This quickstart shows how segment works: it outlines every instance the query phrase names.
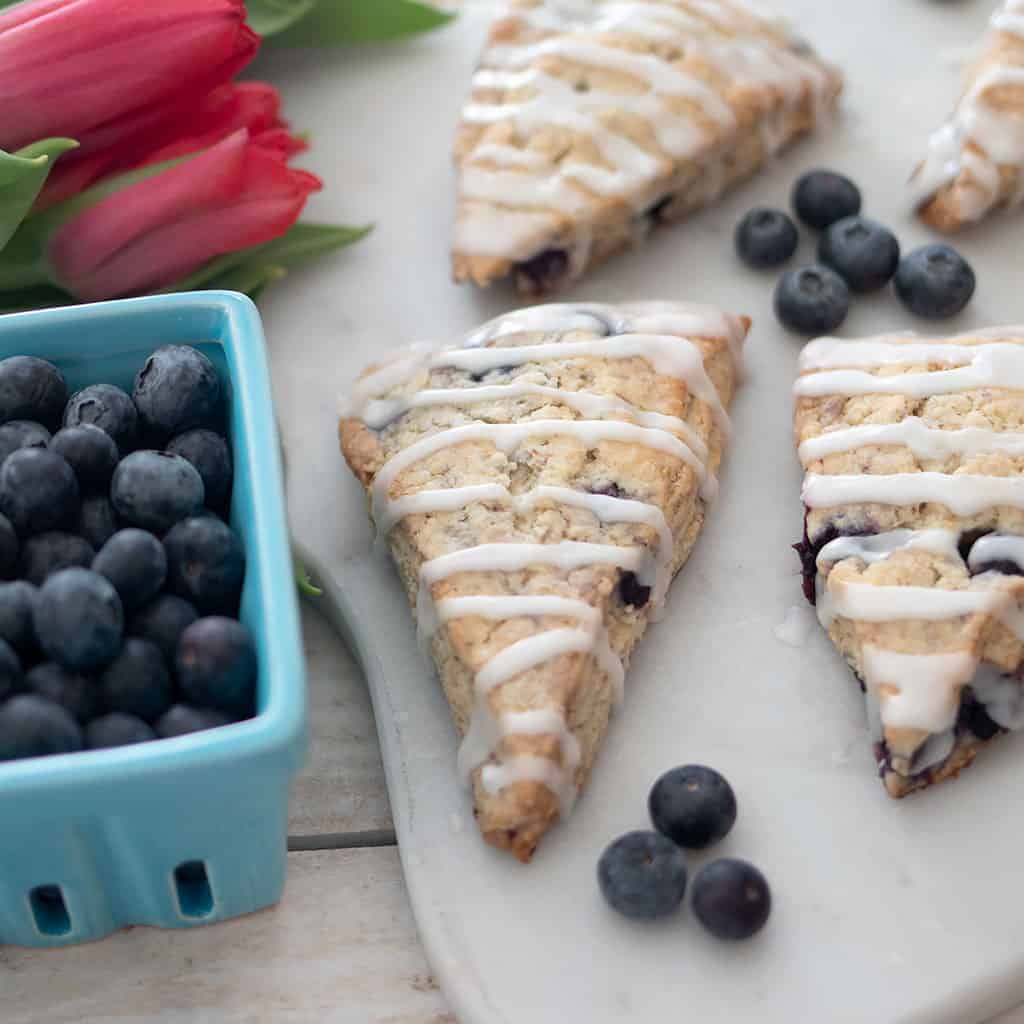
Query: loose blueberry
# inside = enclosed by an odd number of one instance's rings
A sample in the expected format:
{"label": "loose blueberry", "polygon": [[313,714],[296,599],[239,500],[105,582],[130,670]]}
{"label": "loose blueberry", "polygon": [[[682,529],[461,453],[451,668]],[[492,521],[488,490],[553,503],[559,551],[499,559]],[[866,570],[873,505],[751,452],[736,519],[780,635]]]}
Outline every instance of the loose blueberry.
{"label": "loose blueberry", "polygon": [[51,436],[49,431],[38,422],[26,420],[14,420],[0,425],[0,463],[13,452],[23,448],[46,448]]}
{"label": "loose blueberry", "polygon": [[862,293],[874,291],[884,286],[893,277],[899,263],[900,247],[895,235],[881,224],[864,217],[855,216],[841,219],[827,228],[819,240],[818,260],[838,272],[852,291]]}
{"label": "loose blueberry", "polygon": [[798,231],[791,218],[781,211],[768,208],[755,208],[748,212],[739,223],[735,232],[734,241],[737,254],[744,263],[757,269],[773,267],[786,262],[795,253],[798,243]]}
{"label": "loose blueberry", "polygon": [[73,471],[66,461],[56,453],[45,449],[25,448],[12,453],[0,466],[0,513],[5,515],[18,533],[24,535],[58,529],[76,518],[79,510],[79,490]]}
{"label": "loose blueberry", "polygon": [[117,531],[105,544],[92,561],[92,569],[104,576],[112,583],[120,598],[123,608],[126,613],[141,607],[149,601],[161,590],[167,573],[167,559],[164,547],[154,534],[133,527]]}
{"label": "loose blueberry", "polygon": [[136,376],[132,395],[138,409],[142,425],[150,434],[165,440],[175,435],[197,427],[209,426],[216,421],[221,401],[221,386],[213,363],[203,353],[190,346],[166,345],[153,352]]}
{"label": "loose blueberry", "polygon": [[119,653],[103,670],[99,677],[99,687],[104,705],[109,710],[137,716],[150,723],[160,717],[171,705],[173,698],[173,684],[163,656],[155,644],[137,637],[127,637]]}
{"label": "loose blueberry", "polygon": [[761,929],[768,919],[771,908],[771,895],[767,881],[758,869],[745,861],[729,858],[723,858],[706,865],[696,874],[693,885],[693,911],[700,921],[717,939],[738,940],[749,938]]}
{"label": "loose blueberry", "polygon": [[861,193],[855,184],[845,176],[829,170],[817,169],[806,173],[797,180],[792,193],[792,205],[799,219],[810,227],[823,229],[846,217],[856,215],[861,209]]}
{"label": "loose blueberry", "polygon": [[848,288],[842,278],[828,267],[817,265],[810,265],[789,271],[780,280],[774,293],[774,308],[779,321],[787,328],[800,333],[810,335],[822,334],[839,326],[848,314],[850,297]]}
{"label": "loose blueberry", "polygon": [[611,843],[603,852],[598,864],[598,882],[603,895],[610,906],[629,918],[647,920],[667,916],[678,908],[685,893],[687,878],[685,858],[681,849],[659,833],[650,831],[635,831],[626,834]]}
{"label": "loose blueberry", "polygon": [[[111,500],[116,513],[125,523],[163,534],[176,523],[198,512],[205,500],[202,480],[195,468],[182,457],[163,452],[146,450],[132,453],[122,460],[115,471],[111,486]],[[0,483],[2,483],[2,467],[0,467]]]}
{"label": "loose blueberry", "polygon": [[566,250],[554,248],[544,251],[532,258],[516,265],[516,285],[522,292],[532,295],[540,295],[555,289],[561,285],[570,270],[569,254]]}
{"label": "loose blueberry", "polygon": [[225,523],[212,517],[193,517],[180,523],[170,530],[164,539],[168,565],[167,590],[192,602],[201,613],[207,614],[215,612],[232,614],[236,612],[245,572],[245,552],[238,535]]}
{"label": "loose blueberry", "polygon": [[62,428],[50,439],[49,448],[60,455],[68,462],[75,474],[82,492],[106,492],[119,458],[118,448],[112,437],[94,424],[81,424],[76,426]]}
{"label": "loose blueberry", "polygon": [[715,770],[701,765],[688,765],[675,768],[663,774],[655,783],[649,795],[648,807],[652,823],[656,829],[680,846],[692,849],[702,849],[726,836],[734,824],[737,814],[737,805],[733,791],[728,782]]}
{"label": "loose blueberry", "polygon": [[92,546],[83,538],[77,535],[60,531],[50,531],[27,539],[23,548],[22,575],[31,584],[40,585],[51,575],[60,570],[76,566],[89,568],[96,554]]}
{"label": "loose blueberry", "polygon": [[211,707],[237,717],[251,716],[254,712],[257,659],[255,645],[249,631],[237,620],[216,616],[199,619],[185,629],[180,638],[176,654],[176,667],[181,690],[187,700],[200,706]]}
{"label": "loose blueberry", "polygon": [[190,602],[172,594],[161,594],[135,614],[128,624],[127,633],[153,642],[161,651],[169,665],[173,666],[179,639],[186,628],[198,619],[199,615],[194,606]]}
{"label": "loose blueberry", "polygon": [[46,361],[32,356],[13,356],[0,361],[0,422],[28,419],[39,422],[51,430],[60,424],[61,415],[68,397],[67,385],[59,368]]}
{"label": "loose blueberry", "polygon": [[98,551],[117,530],[118,526],[112,503],[106,495],[88,495],[82,499],[77,522],[77,532]]}
{"label": "loose blueberry", "polygon": [[33,694],[14,696],[0,707],[0,761],[63,753],[81,750],[84,745],[80,726],[67,711],[54,702]]}
{"label": "loose blueberry", "polygon": [[85,728],[85,742],[88,749],[102,749],[135,744],[155,740],[157,736],[153,729],[145,722],[133,715],[113,712],[91,721]]}
{"label": "loose blueberry", "polygon": [[942,319],[953,316],[965,308],[975,291],[976,279],[972,268],[956,250],[944,243],[932,243],[913,250],[901,261],[895,275],[894,285],[897,296],[910,312],[927,319]]}
{"label": "loose blueberry", "polygon": [[36,644],[33,622],[34,607],[38,594],[36,587],[25,581],[21,580],[0,584],[0,638],[7,642],[22,657],[34,652]]}
{"label": "loose blueberry", "polygon": [[167,450],[184,458],[194,466],[203,480],[206,503],[213,509],[226,510],[230,499],[233,472],[231,452],[227,442],[222,435],[207,429],[195,429],[179,435],[169,442]]}
{"label": "loose blueberry", "polygon": [[12,646],[6,640],[0,640],[0,702],[22,689],[23,683],[23,674],[21,662]]}
{"label": "loose blueberry", "polygon": [[86,671],[104,666],[114,658],[120,648],[123,630],[123,613],[120,600],[113,586],[102,576],[84,568],[69,568],[51,575],[40,588],[34,611],[34,627],[39,645],[46,656],[73,670]]}
{"label": "loose blueberry", "polygon": [[8,518],[0,513],[0,579],[11,579],[17,576],[20,565],[20,548],[16,531]]}
{"label": "loose blueberry", "polygon": [[198,708],[182,704],[176,704],[163,714],[157,722],[155,728],[158,736],[162,738],[171,738],[230,724],[231,719],[220,712],[206,708]]}
{"label": "loose blueberry", "polygon": [[94,425],[108,434],[114,441],[121,453],[126,453],[134,447],[138,428],[138,414],[130,396],[120,388],[107,384],[93,384],[75,393],[68,403],[64,412],[63,426]]}
{"label": "loose blueberry", "polygon": [[35,666],[24,676],[27,690],[58,704],[70,713],[82,725],[94,716],[99,708],[99,695],[96,680],[87,675],[70,671],[50,660]]}

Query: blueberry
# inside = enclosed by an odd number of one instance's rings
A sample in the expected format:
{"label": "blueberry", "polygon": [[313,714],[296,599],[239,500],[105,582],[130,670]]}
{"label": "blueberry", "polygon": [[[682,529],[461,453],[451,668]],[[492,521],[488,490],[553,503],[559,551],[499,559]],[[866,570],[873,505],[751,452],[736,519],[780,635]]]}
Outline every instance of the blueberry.
{"label": "blueberry", "polygon": [[176,523],[196,513],[203,506],[204,492],[202,480],[195,468],[182,457],[163,452],[146,450],[132,453],[122,460],[115,471],[111,486],[111,500],[116,513],[125,523],[162,534]]}
{"label": "blueberry", "polygon": [[85,741],[88,749],[99,749],[117,747],[155,740],[157,735],[148,724],[135,716],[114,711],[92,721],[85,727]]}
{"label": "blueberry", "polygon": [[14,420],[0,425],[0,462],[7,458],[11,453],[22,448],[46,448],[51,436],[49,431],[38,422],[26,420]]}
{"label": "blueberry", "polygon": [[963,310],[975,292],[976,278],[972,268],[956,250],[944,243],[932,243],[914,250],[904,257],[896,271],[894,285],[897,296],[910,312],[927,319],[941,319],[953,316]]}
{"label": "blueberry", "polygon": [[127,633],[153,642],[161,651],[169,665],[173,666],[178,642],[183,631],[199,617],[195,607],[188,601],[172,594],[161,594],[136,613],[128,623]]}
{"label": "blueberry", "polygon": [[167,559],[163,545],[152,533],[135,528],[129,528],[117,531],[96,555],[91,568],[106,577],[118,592],[124,611],[128,612],[141,607],[158,593],[163,585],[167,572]]}
{"label": "blueberry", "polygon": [[0,640],[0,702],[22,689],[23,679],[22,665],[13,647],[5,640]]}
{"label": "blueberry", "polygon": [[10,644],[12,648],[22,656],[33,653],[36,643],[33,622],[33,614],[38,592],[35,586],[25,581],[15,581],[0,584],[0,638]]}
{"label": "blueberry", "polygon": [[634,572],[627,570],[621,573],[619,584],[619,594],[624,604],[636,608],[641,608],[645,606],[650,598],[651,588],[640,583],[637,576]]}
{"label": "blueberry", "polygon": [[206,503],[212,508],[222,510],[227,508],[230,500],[233,473],[231,452],[227,442],[222,435],[207,429],[195,429],[179,435],[172,439],[167,446],[167,450],[186,459],[195,467],[203,480]]}
{"label": "blueberry", "polygon": [[119,458],[117,445],[109,434],[93,424],[84,423],[80,425],[62,428],[50,439],[49,448],[63,457],[73,469],[82,492],[106,492]]}
{"label": "blueberry", "polygon": [[71,398],[64,411],[63,426],[94,425],[108,434],[114,441],[121,453],[126,453],[134,447],[138,428],[138,413],[130,396],[120,388],[109,384],[93,384],[75,393]]}
{"label": "blueberry", "polygon": [[77,722],[66,710],[54,702],[34,694],[14,696],[0,707],[0,761],[63,753],[81,750],[83,746],[82,732]]}
{"label": "blueberry", "polygon": [[167,345],[154,351],[136,376],[132,394],[143,425],[152,435],[165,439],[193,428],[207,426],[215,422],[220,408],[221,386],[213,363],[201,352],[191,346]]}
{"label": "blueberry", "polygon": [[22,575],[30,583],[40,585],[51,575],[60,570],[76,566],[88,568],[91,564],[96,553],[92,546],[83,538],[75,534],[59,531],[50,531],[28,538],[23,546],[22,565]]}
{"label": "blueberry", "polygon": [[13,356],[0,361],[0,422],[23,419],[38,421],[48,428],[53,430],[59,423],[68,395],[65,379],[58,368],[45,360],[29,356]]}
{"label": "blueberry", "polygon": [[238,535],[225,523],[212,517],[192,517],[170,529],[164,540],[168,564],[167,590],[192,602],[201,613],[220,612],[234,614],[237,608],[245,571],[245,553]]}
{"label": "blueberry", "polygon": [[787,261],[796,250],[798,243],[798,231],[792,220],[782,211],[762,207],[753,209],[745,215],[736,228],[734,239],[737,254],[744,263],[755,268],[766,268],[779,265]]}
{"label": "blueberry", "polygon": [[219,616],[200,618],[184,630],[179,640],[175,661],[180,687],[187,700],[200,706],[211,707],[237,717],[253,715],[254,708],[257,661],[255,645],[249,631],[237,620]]}
{"label": "blueberry", "polygon": [[733,791],[728,782],[715,770],[701,765],[688,765],[675,768],[665,773],[656,781],[649,794],[648,807],[652,823],[657,830],[682,847],[693,849],[702,849],[726,836],[734,824],[737,814],[737,805]]}
{"label": "blueberry", "polygon": [[811,335],[820,334],[838,327],[846,317],[849,307],[849,290],[840,276],[827,267],[819,265],[809,265],[789,271],[780,280],[774,293],[774,308],[779,321],[788,328],[799,333]]}
{"label": "blueberry", "polygon": [[120,649],[123,630],[123,613],[120,600],[112,585],[102,575],[83,568],[68,568],[51,575],[40,589],[34,611],[34,626],[39,645],[46,656],[70,669],[88,671],[109,663]]}
{"label": "blueberry", "polygon": [[182,704],[175,704],[160,717],[155,726],[157,734],[162,738],[171,738],[230,724],[231,719],[220,712],[211,709],[194,707]]}
{"label": "blueberry", "polygon": [[112,503],[106,495],[88,495],[82,499],[76,526],[77,532],[97,550],[117,531],[118,525]]}
{"label": "blueberry", "polygon": [[16,531],[8,518],[0,513],[0,579],[11,579],[17,576],[20,565],[20,548]]}
{"label": "blueberry", "polygon": [[625,916],[636,919],[653,919],[665,916],[675,911],[682,901],[686,888],[687,872],[684,854],[680,848],[660,834],[652,831],[633,831],[618,838],[604,850],[598,864],[598,879],[600,888],[607,902]]}
{"label": "blueberry", "polygon": [[810,227],[823,229],[846,217],[856,215],[861,210],[861,194],[856,185],[845,176],[829,170],[817,169],[806,173],[797,180],[792,193],[792,205],[799,219]]}
{"label": "blueberry", "polygon": [[25,683],[29,691],[63,706],[79,723],[84,724],[95,715],[99,707],[99,694],[96,682],[91,676],[67,670],[55,662],[49,661],[35,666],[25,675]]}
{"label": "blueberry", "polygon": [[883,225],[864,217],[852,216],[836,222],[826,229],[819,240],[818,255],[819,260],[839,273],[852,291],[862,293],[873,291],[883,287],[893,276],[899,263],[900,247],[896,237]]}
{"label": "blueberry", "polygon": [[749,938],[761,929],[768,919],[771,908],[771,895],[767,881],[757,868],[741,859],[722,858],[706,865],[696,874],[693,885],[693,910],[700,922],[718,939],[737,940]]}
{"label": "blueberry", "polygon": [[79,490],[73,471],[66,461],[56,453],[45,449],[25,448],[14,452],[0,466],[0,512],[6,516],[19,534],[24,535],[57,529],[76,518],[79,510]]}
{"label": "blueberry", "polygon": [[98,681],[103,703],[108,710],[134,715],[148,722],[153,722],[169,708],[173,699],[173,684],[163,656],[155,644],[137,637],[126,637],[119,653],[101,672]]}
{"label": "blueberry", "polygon": [[570,269],[569,253],[564,249],[550,248],[531,258],[516,265],[516,283],[520,290],[530,295],[539,295],[555,289],[563,283]]}

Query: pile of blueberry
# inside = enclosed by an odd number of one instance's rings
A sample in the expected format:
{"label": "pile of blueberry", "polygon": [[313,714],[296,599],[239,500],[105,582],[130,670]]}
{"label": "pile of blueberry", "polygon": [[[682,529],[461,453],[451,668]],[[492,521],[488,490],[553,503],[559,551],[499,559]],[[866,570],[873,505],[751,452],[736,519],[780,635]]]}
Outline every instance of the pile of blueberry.
{"label": "pile of blueberry", "polygon": [[131,395],[110,384],[93,384],[70,396],[61,370],[45,360],[22,355],[0,360],[0,580],[0,670],[0,761],[121,745],[182,735],[250,717],[255,713],[256,649],[250,633],[237,619],[246,556],[239,537],[224,520],[230,505],[233,475],[231,452],[223,432],[225,404],[215,367],[205,355],[191,346],[165,346],[154,351],[136,376]]}
{"label": "pile of blueberry", "polygon": [[[683,849],[702,850],[725,837],[735,822],[738,807],[731,785],[717,772],[705,766],[689,765],[670,770],[658,779],[649,794],[648,807],[654,830],[631,831],[608,845],[598,863],[598,883],[607,902],[626,917],[643,920],[662,918],[676,911],[682,902],[687,886],[688,872]],[[747,939],[764,927],[771,910],[771,895],[767,881],[758,869],[742,859],[719,858],[701,867],[693,881],[692,909],[701,924],[717,938],[731,940]]]}
{"label": "pile of blueberry", "polygon": [[[852,293],[876,292],[892,281],[896,296],[912,314],[931,320],[948,318],[960,312],[972,298],[976,284],[973,269],[955,249],[941,242],[924,245],[902,257],[898,240],[888,227],[860,215],[862,193],[850,179],[830,170],[812,170],[799,178],[793,190],[792,204],[797,217],[807,226],[820,232],[817,251],[818,262],[787,271],[777,284],[773,304],[779,321],[793,331],[808,335],[821,334],[839,327],[848,313]],[[795,222],[783,211],[763,207],[750,210],[736,227],[735,244],[738,255],[747,265],[759,269],[780,266],[792,257],[800,240]]]}

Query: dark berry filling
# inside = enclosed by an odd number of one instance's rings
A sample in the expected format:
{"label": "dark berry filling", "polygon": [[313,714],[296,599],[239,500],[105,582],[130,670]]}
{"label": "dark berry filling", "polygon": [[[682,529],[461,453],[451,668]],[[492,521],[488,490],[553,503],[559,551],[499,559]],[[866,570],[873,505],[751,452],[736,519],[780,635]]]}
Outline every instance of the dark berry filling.
{"label": "dark berry filling", "polygon": [[959,536],[957,544],[959,553],[966,564],[973,545],[982,537],[994,532],[989,528],[976,528],[964,531]]}
{"label": "dark berry filling", "polygon": [[664,214],[675,196],[669,195],[657,201],[642,214],[652,225],[656,226],[665,223]]}
{"label": "dark berry filling", "polygon": [[957,734],[968,731],[980,740],[987,741],[1004,730],[989,716],[984,705],[977,701],[967,688],[963,695],[956,724]]}
{"label": "dark berry filling", "polygon": [[992,560],[971,568],[971,575],[973,576],[988,572],[996,572],[1005,575],[1024,575],[1024,569],[1014,561],[1005,560]]}
{"label": "dark berry filling", "polygon": [[480,383],[489,377],[494,376],[510,374],[516,370],[518,366],[510,365],[501,365],[503,366],[493,367],[482,371],[470,373],[470,379],[475,383]]}
{"label": "dark berry filling", "polygon": [[840,529],[830,524],[811,541],[807,528],[807,515],[805,510],[803,537],[799,543],[792,545],[801,561],[803,584],[803,592],[810,605],[816,605],[816,596],[817,558],[823,547],[831,541],[841,536],[872,536],[876,531],[871,528],[862,528]]}
{"label": "dark berry filling", "polygon": [[569,270],[569,253],[564,249],[552,248],[543,251],[530,259],[516,265],[516,270],[520,285],[532,293],[539,294],[553,289],[559,286],[567,275]]}
{"label": "dark berry filling", "polygon": [[610,483],[597,487],[593,487],[588,490],[592,494],[616,498],[625,498],[629,496],[617,483]]}
{"label": "dark berry filling", "polygon": [[640,583],[635,573],[631,571],[623,571],[620,577],[619,586],[620,596],[624,604],[637,608],[643,608],[650,599],[651,588]]}

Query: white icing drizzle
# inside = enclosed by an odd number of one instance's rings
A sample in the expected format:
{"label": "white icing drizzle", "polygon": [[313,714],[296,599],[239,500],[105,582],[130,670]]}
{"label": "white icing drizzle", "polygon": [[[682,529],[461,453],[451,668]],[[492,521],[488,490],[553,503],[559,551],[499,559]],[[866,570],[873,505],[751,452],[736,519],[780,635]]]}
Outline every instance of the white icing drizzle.
{"label": "white icing drizzle", "polygon": [[816,339],[805,346],[799,358],[800,372],[823,369],[894,366],[904,366],[935,363],[953,365],[970,363],[982,355],[1005,351],[1011,347],[1004,342],[963,344],[963,338],[936,342],[923,342],[913,335],[898,335],[860,340],[847,340],[828,337]]}
{"label": "white icing drizzle", "polygon": [[[807,95],[816,114],[825,106],[831,82],[809,53],[787,51],[777,38],[763,34],[767,26],[778,32],[777,21],[765,19],[755,27],[736,19],[733,10],[710,0],[690,4],[700,17],[666,2],[579,4],[548,0],[536,7],[505,7],[498,15],[519,18],[545,37],[520,44],[491,44],[485,50],[473,81],[474,95],[463,109],[463,122],[483,126],[507,121],[522,139],[543,128],[565,128],[585,136],[597,150],[600,163],[569,157],[559,162],[533,153],[522,161],[511,156],[511,146],[482,143],[463,162],[459,191],[464,199],[488,201],[465,212],[456,226],[456,249],[520,261],[565,237],[559,222],[590,206],[593,195],[626,199],[637,213],[646,209],[669,188],[676,167],[692,160],[717,165],[718,153],[734,140],[739,124],[731,106],[699,76],[658,54],[641,53],[615,44],[618,32],[686,52],[693,50],[737,85],[770,88],[783,98],[779,108],[763,113],[762,119],[779,121]],[[539,63],[552,56],[578,67],[618,73],[636,84],[613,91],[577,85],[577,76],[556,74]],[[657,142],[658,152],[631,138],[621,121],[607,117],[621,111],[645,121]],[[672,101],[681,98],[698,107],[699,115],[679,110]],[[776,134],[767,145],[771,152],[784,140]],[[555,211],[538,215],[537,208]]]}
{"label": "white icing drizzle", "polygon": [[[931,135],[925,159],[912,175],[910,183],[915,207],[922,205],[943,189],[956,183],[960,219],[971,221],[981,219],[1000,199],[1001,185],[1000,164],[1024,169],[1024,113],[996,108],[990,101],[993,91],[1005,86],[1024,85],[1024,66],[1004,62],[983,71],[965,91],[948,121]],[[1019,46],[1024,44],[1024,15],[1020,0],[1007,0],[993,15],[990,23],[992,32],[1014,36]],[[1024,197],[1024,189],[1018,189],[1017,194],[1009,197],[1008,205],[1017,205]]]}
{"label": "white icing drizzle", "polygon": [[823,546],[817,557],[817,566],[820,573],[827,575],[834,565],[848,558],[855,558],[869,564],[883,561],[897,551],[920,550],[963,564],[957,545],[958,533],[952,530],[936,529],[921,530],[897,529],[872,535],[838,537]]}
{"label": "white icing drizzle", "polygon": [[1024,537],[1002,534],[990,534],[981,537],[974,543],[968,556],[968,564],[972,571],[986,564],[999,561],[1013,562],[1024,570]]}

